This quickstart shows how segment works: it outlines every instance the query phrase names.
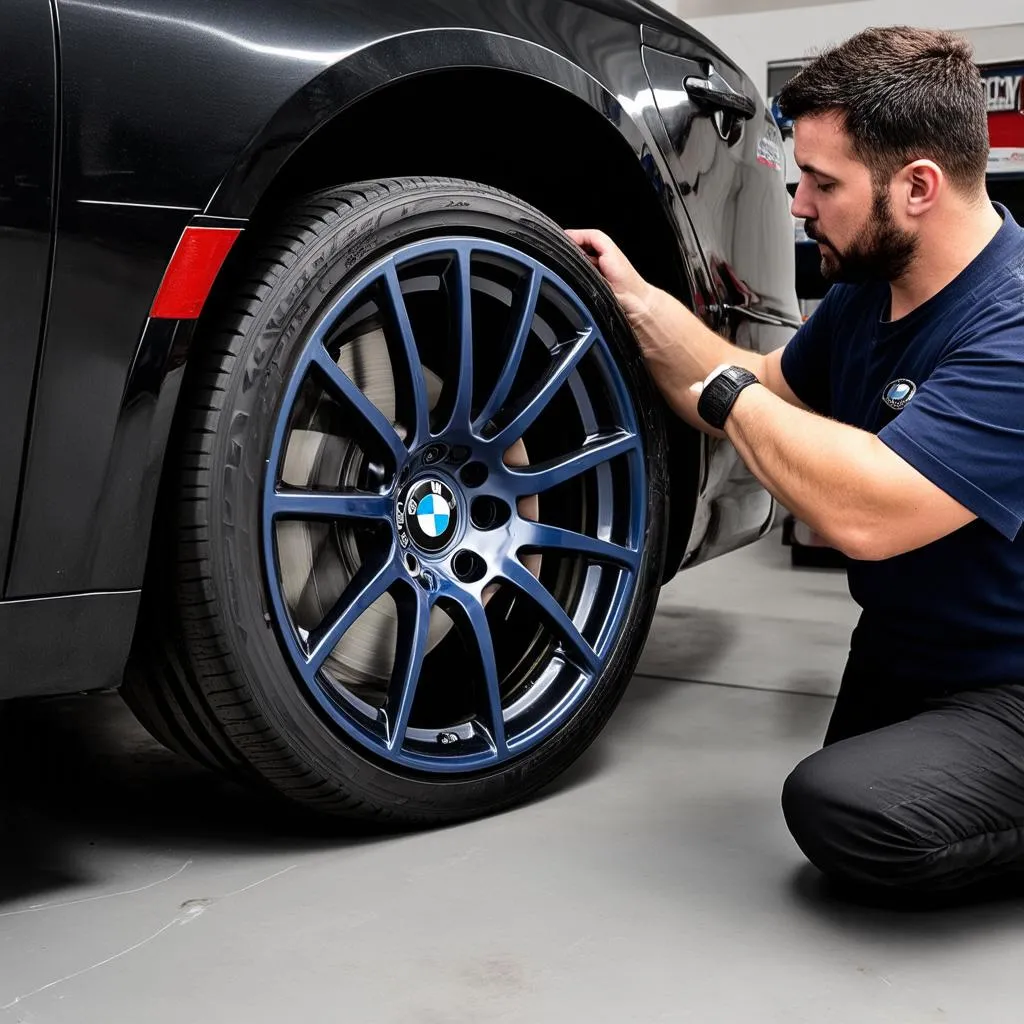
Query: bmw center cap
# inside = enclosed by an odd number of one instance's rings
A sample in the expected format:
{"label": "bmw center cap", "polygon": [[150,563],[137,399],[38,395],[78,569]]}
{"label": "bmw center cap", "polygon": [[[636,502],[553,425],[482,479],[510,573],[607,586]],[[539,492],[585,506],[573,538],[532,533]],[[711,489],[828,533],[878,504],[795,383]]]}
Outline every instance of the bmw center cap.
{"label": "bmw center cap", "polygon": [[417,547],[428,552],[435,552],[443,549],[455,534],[458,516],[457,504],[453,490],[440,480],[431,478],[418,481],[411,486],[398,506],[398,524],[403,546],[410,540]]}

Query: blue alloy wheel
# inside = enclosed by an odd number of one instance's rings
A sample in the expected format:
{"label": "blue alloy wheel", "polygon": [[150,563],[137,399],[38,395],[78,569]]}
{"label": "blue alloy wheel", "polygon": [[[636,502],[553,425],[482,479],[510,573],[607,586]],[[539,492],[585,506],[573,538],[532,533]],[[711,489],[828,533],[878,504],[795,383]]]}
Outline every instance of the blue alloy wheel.
{"label": "blue alloy wheel", "polygon": [[172,601],[146,612],[167,654],[154,668],[130,675],[125,694],[143,722],[163,741],[241,779],[261,778],[280,793],[316,811],[423,823],[453,820],[510,806],[553,779],[594,740],[621,696],[646,638],[663,569],[667,453],[661,409],[623,315],[596,271],[554,223],[513,197],[485,186],[445,179],[404,179],[329,190],[309,197],[268,226],[251,230],[200,341],[205,353],[189,370],[171,551]]}
{"label": "blue alloy wheel", "polygon": [[[263,527],[267,580],[280,633],[300,679],[334,724],[373,754],[404,766],[435,772],[468,771],[529,751],[571,715],[601,671],[626,618],[639,564],[646,517],[645,465],[635,407],[596,321],[576,292],[553,270],[503,242],[444,235],[407,245],[378,261],[338,294],[314,326],[294,366],[278,412],[265,481]],[[342,568],[324,616],[307,617],[284,593],[278,531],[282,523],[316,521]],[[344,469],[291,485],[283,475],[291,435],[322,424],[324,402],[331,404],[346,447]],[[546,628],[547,657],[521,664],[495,634],[523,629],[520,620],[488,612],[485,593],[494,582],[509,591],[504,606],[525,603]],[[373,358],[365,338],[389,355],[394,387],[377,405],[359,384],[359,364]],[[345,658],[345,638],[374,607],[387,607],[388,598],[396,613],[379,615],[363,643],[395,647],[375,659]],[[426,380],[439,322],[451,331],[443,352],[434,352],[441,389],[432,397]],[[459,627],[461,649],[430,640],[432,620]],[[554,583],[568,557],[582,564],[560,602]],[[529,465],[514,468],[504,458],[517,442],[526,448]],[[494,323],[503,316],[512,324],[508,343],[496,349]],[[540,494],[538,517],[523,516],[519,502]],[[539,577],[528,569],[530,552],[541,554]],[[464,699],[448,698],[456,675]],[[577,508],[579,521],[565,520],[565,506]],[[544,555],[558,556],[545,572]],[[583,476],[593,475],[588,495]]]}

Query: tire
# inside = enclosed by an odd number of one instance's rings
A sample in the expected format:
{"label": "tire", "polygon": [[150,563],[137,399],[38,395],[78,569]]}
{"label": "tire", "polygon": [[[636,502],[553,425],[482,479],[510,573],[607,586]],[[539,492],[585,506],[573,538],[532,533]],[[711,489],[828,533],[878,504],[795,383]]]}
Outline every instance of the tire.
{"label": "tire", "polygon": [[[354,184],[306,197],[236,253],[234,283],[219,284],[219,300],[202,323],[183,385],[137,636],[122,692],[155,738],[210,767],[262,786],[320,814],[428,825],[490,813],[522,801],[564,771],[598,735],[624,691],[645,641],[654,610],[665,550],[666,436],[658,404],[628,326],[604,282],[555,223],[510,195],[468,181],[412,178]],[[508,393],[484,421],[482,403],[504,381]],[[465,434],[466,395],[479,433]],[[469,287],[471,320],[462,317],[461,288]],[[542,282],[532,309],[530,281]]]}

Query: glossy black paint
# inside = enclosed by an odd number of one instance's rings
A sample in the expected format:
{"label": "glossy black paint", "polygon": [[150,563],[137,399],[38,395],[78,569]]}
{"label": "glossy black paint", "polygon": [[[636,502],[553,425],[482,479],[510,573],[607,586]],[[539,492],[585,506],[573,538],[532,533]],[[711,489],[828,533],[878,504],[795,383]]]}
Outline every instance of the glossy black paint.
{"label": "glossy black paint", "polygon": [[[759,130],[769,124],[757,93],[722,53],[646,0],[515,0],[495,5],[469,0],[376,0],[101,0],[53,0],[60,34],[54,56],[48,0],[7,0],[0,8],[0,45],[23,63],[37,105],[14,119],[34,144],[0,152],[0,201],[15,180],[40,183],[27,201],[0,206],[0,284],[11,297],[5,314],[21,326],[0,339],[0,419],[0,567],[11,536],[4,598],[135,590],[142,585],[164,452],[195,326],[147,319],[149,307],[181,232],[188,223],[258,225],[302,183],[339,184],[362,168],[376,175],[465,172],[524,196],[564,222],[597,223],[613,203],[646,216],[630,255],[715,327],[754,348],[778,343],[795,314],[790,223],[780,228],[772,182],[749,160]],[[769,520],[771,504],[736,462],[731,448],[707,444],[681,425],[673,449],[677,511],[697,503],[695,520],[679,514],[667,571],[753,537]],[[679,123],[657,107],[648,74],[652,60],[707,61],[758,104],[755,122],[730,153],[709,145],[709,114],[696,111]],[[431,123],[459,127],[460,150],[452,168],[429,145]],[[60,182],[54,239],[50,240],[53,110],[59,106]],[[523,97],[520,119],[537,130],[505,139],[492,121]],[[371,132],[345,133],[361,109],[378,111]],[[559,151],[578,123],[589,127],[576,151]],[[529,160],[508,161],[509,147],[537,146]],[[0,95],[17,88],[0,62]],[[634,169],[620,180],[603,169],[626,163]],[[51,249],[49,317],[42,315]],[[5,133],[15,104],[2,105]],[[734,211],[752,192],[763,200]]]}
{"label": "glossy black paint", "polygon": [[3,681],[3,697],[44,696],[118,687],[129,652],[132,630],[140,599],[139,590],[115,593],[79,594],[30,600],[0,602],[0,677]]}
{"label": "glossy black paint", "polygon": [[[0,337],[0,581],[5,580],[9,545],[16,510],[25,431],[45,305],[51,234],[52,198],[54,188],[57,69],[50,7],[38,0],[6,0],[0,19],[0,108],[3,124],[3,143],[0,147],[0,306],[4,325]],[[16,32],[8,31],[9,24],[18,28]]]}
{"label": "glossy black paint", "polygon": [[[739,68],[727,56],[698,37],[671,35],[644,25],[642,55],[660,118],[651,131],[664,154],[688,219],[701,243],[715,300],[713,321],[719,332],[741,346],[765,353],[785,343],[800,322],[794,291],[794,248],[780,242],[793,236],[781,135],[768,109]],[[773,522],[773,501],[755,481],[730,444],[702,435],[702,468],[694,521],[680,562],[687,566],[730,550],[761,535]],[[704,80],[711,73],[735,96],[752,102],[753,114],[736,115],[727,108],[711,109],[685,88],[686,79]]]}
{"label": "glossy black paint", "polygon": [[687,213],[699,237],[721,302],[739,310],[751,309],[762,316],[782,318],[793,315],[792,305],[783,303],[793,285],[794,259],[770,259],[757,245],[759,238],[773,239],[792,231],[789,194],[786,190],[782,138],[772,116],[734,65],[715,59],[712,72],[735,96],[754,101],[750,118],[722,109],[711,109],[684,89],[687,78],[702,82],[710,65],[698,46],[677,44],[675,54],[644,45],[642,53],[668,137],[666,148],[669,164]]}
{"label": "glossy black paint", "polygon": [[[152,354],[152,333],[146,332],[148,308],[189,214],[169,209],[110,207],[80,203],[66,197],[61,202],[51,289],[51,308],[39,378],[17,538],[11,561],[7,597],[127,588],[141,585],[137,539],[149,530],[139,519],[141,495],[151,495],[160,466],[151,466],[152,421],[158,404],[154,394],[138,395],[138,383],[127,383],[132,365],[141,371]],[[144,369],[154,385],[164,370]],[[153,331],[162,333],[167,327],[156,322]]]}

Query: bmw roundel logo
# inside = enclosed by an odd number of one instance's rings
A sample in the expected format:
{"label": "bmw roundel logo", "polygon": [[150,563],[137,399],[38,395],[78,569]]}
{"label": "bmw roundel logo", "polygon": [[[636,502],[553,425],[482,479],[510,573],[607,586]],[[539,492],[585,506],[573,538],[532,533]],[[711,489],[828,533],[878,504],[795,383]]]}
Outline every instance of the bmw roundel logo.
{"label": "bmw roundel logo", "polygon": [[438,551],[445,547],[454,534],[458,515],[458,507],[453,490],[440,479],[425,479],[417,482],[410,487],[398,505],[397,518],[403,544],[410,540],[418,547],[429,552]]}
{"label": "bmw roundel logo", "polygon": [[904,378],[900,378],[889,383],[883,391],[882,398],[885,404],[897,411],[903,409],[913,397],[916,391],[916,384],[911,380]]}

